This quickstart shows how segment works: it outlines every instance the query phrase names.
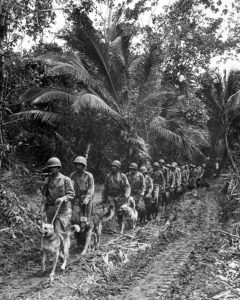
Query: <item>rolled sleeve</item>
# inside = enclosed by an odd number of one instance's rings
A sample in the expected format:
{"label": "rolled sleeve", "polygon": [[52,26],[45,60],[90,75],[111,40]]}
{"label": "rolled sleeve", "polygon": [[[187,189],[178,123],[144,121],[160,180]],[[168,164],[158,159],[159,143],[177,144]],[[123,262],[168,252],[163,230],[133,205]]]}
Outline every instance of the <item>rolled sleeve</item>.
{"label": "rolled sleeve", "polygon": [[73,185],[71,179],[67,177],[65,177],[65,195],[60,198],[61,199],[65,202],[72,201],[74,199],[75,195],[75,193]]}
{"label": "rolled sleeve", "polygon": [[95,188],[94,185],[94,179],[92,174],[91,173],[87,174],[89,175],[88,178],[88,187],[87,196],[91,198],[93,197]]}
{"label": "rolled sleeve", "polygon": [[126,176],[126,175],[123,176],[124,180],[124,196],[127,198],[129,198],[131,193],[131,188],[128,180]]}

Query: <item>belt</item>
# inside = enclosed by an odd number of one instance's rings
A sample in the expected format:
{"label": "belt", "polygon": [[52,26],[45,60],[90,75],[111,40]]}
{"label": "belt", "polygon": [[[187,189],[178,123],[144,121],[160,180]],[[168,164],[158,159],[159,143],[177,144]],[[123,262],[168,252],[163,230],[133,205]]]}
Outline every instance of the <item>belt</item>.
{"label": "belt", "polygon": [[107,196],[114,197],[122,197],[124,195],[117,193],[119,194],[110,194]]}

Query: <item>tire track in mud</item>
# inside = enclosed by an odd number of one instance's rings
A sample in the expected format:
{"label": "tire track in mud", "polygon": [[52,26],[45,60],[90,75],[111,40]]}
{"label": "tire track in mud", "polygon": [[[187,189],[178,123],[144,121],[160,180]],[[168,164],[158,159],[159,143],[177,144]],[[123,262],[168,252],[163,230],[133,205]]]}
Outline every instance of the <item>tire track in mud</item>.
{"label": "tire track in mud", "polygon": [[186,237],[181,238],[167,246],[167,249],[154,257],[154,261],[149,269],[152,270],[146,274],[142,271],[142,277],[140,273],[140,278],[135,277],[135,281],[137,278],[137,285],[130,290],[124,291],[126,287],[122,287],[122,295],[116,296],[109,299],[118,300],[128,300],[163,299],[164,295],[170,288],[187,262],[189,257],[196,245],[198,243],[205,239],[213,227],[217,226],[218,222],[218,205],[215,198],[219,196],[219,193],[215,191],[210,191],[200,190],[198,194],[198,201],[201,201],[201,208],[195,226],[195,232]]}
{"label": "tire track in mud", "polygon": [[[192,229],[190,234],[179,237],[178,239],[165,245],[163,250],[156,251],[154,256],[146,261],[143,258],[143,263],[129,280],[122,282],[121,290],[118,291],[119,295],[106,297],[82,298],[83,299],[114,299],[118,300],[122,299],[126,300],[163,299],[165,294],[178,277],[179,273],[188,260],[189,256],[194,249],[196,244],[205,239],[211,229],[217,224],[218,214],[218,205],[215,199],[219,193],[214,189],[211,191],[199,190],[198,197],[194,199],[192,196],[187,196],[185,200],[182,204],[183,210],[191,206],[198,209],[193,218],[189,217],[186,221]],[[12,281],[9,283],[9,287],[5,286],[4,291],[0,291],[0,299],[37,299],[30,296],[32,294],[42,296],[45,292],[51,299],[64,299],[58,293],[58,287],[50,287],[46,289],[46,277],[40,276],[40,264],[29,266],[29,269],[25,274],[18,272],[13,273],[18,277],[12,277]],[[74,265],[74,260],[79,260],[77,253],[73,253],[72,257],[69,261],[69,267],[67,271],[71,273],[72,278],[77,278],[77,266]],[[99,190],[95,193],[94,204],[99,204],[101,191]],[[81,299],[72,297],[71,291],[66,290],[65,299]],[[4,297],[1,292],[5,292]]]}

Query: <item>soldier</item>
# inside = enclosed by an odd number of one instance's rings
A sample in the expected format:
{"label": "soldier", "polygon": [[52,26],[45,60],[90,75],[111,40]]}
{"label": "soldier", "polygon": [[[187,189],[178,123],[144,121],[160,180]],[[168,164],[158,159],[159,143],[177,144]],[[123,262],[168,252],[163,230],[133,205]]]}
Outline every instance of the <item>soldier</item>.
{"label": "soldier", "polygon": [[197,188],[196,181],[197,173],[195,169],[196,167],[195,165],[191,164],[189,166],[189,189],[194,190],[194,194],[196,194],[196,186]]}
{"label": "soldier", "polygon": [[152,176],[154,189],[153,187],[153,197],[157,204],[159,203],[160,191],[164,191],[165,189],[165,179],[163,173],[159,170],[159,166],[160,167],[158,162],[154,162],[153,165],[153,169]]}
{"label": "soldier", "polygon": [[136,206],[137,206],[140,200],[143,199],[144,194],[146,189],[145,181],[144,177],[142,173],[138,172],[138,167],[136,163],[131,163],[129,166],[129,172],[127,173],[127,177],[130,185],[131,187],[131,195],[133,198],[135,202]]}
{"label": "soldier", "polygon": [[189,178],[188,174],[188,170],[186,165],[182,165],[181,168],[181,174],[182,182],[183,190],[186,191],[188,184],[188,176]]}
{"label": "soldier", "polygon": [[172,163],[175,165],[176,179],[176,188],[177,188],[181,187],[182,181],[181,172],[180,168],[179,168],[177,163],[176,162]]}
{"label": "soldier", "polygon": [[116,160],[114,160],[111,164],[112,171],[107,175],[104,185],[104,187],[102,195],[102,199],[103,203],[107,203],[108,206],[112,205],[115,213],[116,215],[121,205],[128,201],[128,199],[130,196],[131,190],[130,185],[127,178],[125,174],[124,174],[120,171],[121,167],[121,165],[120,161]]}
{"label": "soldier", "polygon": [[46,168],[47,168],[49,174],[44,183],[43,190],[43,194],[44,198],[43,205],[41,211],[42,213],[46,213],[48,223],[51,223],[56,213],[59,205],[60,207],[54,222],[54,229],[56,233],[59,233],[66,230],[66,227],[69,225],[71,216],[72,215],[71,202],[74,198],[75,194],[70,178],[60,173],[61,163],[59,159],[55,157],[53,157],[48,160]]}
{"label": "soldier", "polygon": [[169,171],[168,168],[165,167],[165,163],[164,159],[160,159],[159,162],[159,169],[163,174],[165,181],[166,183],[168,180],[168,175]]}
{"label": "soldier", "polygon": [[146,188],[144,196],[147,198],[151,198],[152,196],[153,187],[153,183],[152,179],[148,174],[147,168],[144,166],[142,166],[139,170],[143,175],[145,180]]}
{"label": "soldier", "polygon": [[196,169],[196,183],[198,187],[209,187],[209,184],[206,182],[205,177],[205,172],[206,164],[204,163]]}
{"label": "soldier", "polygon": [[180,168],[179,168],[177,163],[175,161],[174,165],[175,164],[176,180],[176,184],[175,188],[176,198],[179,199],[182,193],[182,179],[181,172]]}
{"label": "soldier", "polygon": [[170,165],[170,169],[168,181],[168,187],[170,195],[170,200],[175,200],[175,194],[176,180],[176,176],[175,163],[173,163]]}
{"label": "soldier", "polygon": [[143,175],[145,180],[146,188],[144,196],[144,200],[147,212],[147,214],[146,216],[148,221],[150,221],[151,217],[152,214],[154,209],[153,210],[152,200],[151,202],[153,187],[153,183],[152,179],[148,174],[147,168],[144,166],[143,165],[140,169],[140,171]]}
{"label": "soldier", "polygon": [[86,158],[82,156],[79,156],[75,158],[74,163],[73,161],[76,171],[71,174],[70,176],[75,192],[75,198],[72,204],[73,208],[73,212],[79,214],[79,216],[84,216],[88,218],[91,216],[92,210],[92,205],[94,193],[94,180],[93,176],[90,172],[86,171],[87,163]]}

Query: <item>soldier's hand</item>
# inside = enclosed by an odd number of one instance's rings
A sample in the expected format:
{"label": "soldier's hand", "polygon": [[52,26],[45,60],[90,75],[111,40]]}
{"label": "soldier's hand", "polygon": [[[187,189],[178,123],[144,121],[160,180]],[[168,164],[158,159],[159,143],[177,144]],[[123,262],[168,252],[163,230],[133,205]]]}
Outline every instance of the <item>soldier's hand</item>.
{"label": "soldier's hand", "polygon": [[63,199],[62,198],[58,198],[57,200],[56,198],[55,204],[57,205],[61,205],[63,201]]}
{"label": "soldier's hand", "polygon": [[89,197],[85,197],[83,201],[83,204],[86,205],[89,203]]}
{"label": "soldier's hand", "polygon": [[41,215],[41,218],[42,222],[47,222],[47,216],[45,211],[43,211]]}

